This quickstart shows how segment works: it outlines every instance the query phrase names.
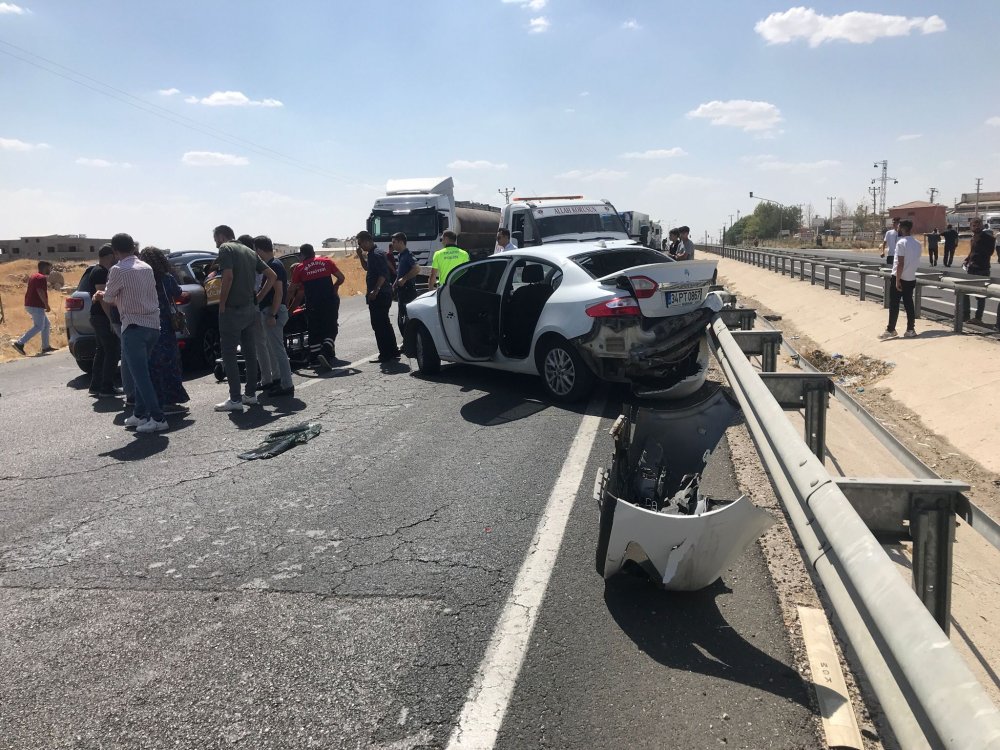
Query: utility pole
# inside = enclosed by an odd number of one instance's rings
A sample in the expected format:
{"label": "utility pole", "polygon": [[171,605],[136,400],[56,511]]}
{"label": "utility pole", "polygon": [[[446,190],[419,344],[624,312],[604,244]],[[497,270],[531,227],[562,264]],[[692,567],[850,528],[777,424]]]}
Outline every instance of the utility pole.
{"label": "utility pole", "polygon": [[935,195],[940,191],[936,188],[932,187],[928,189],[930,200],[929,202],[933,204],[934,203]]}
{"label": "utility pole", "polygon": [[829,219],[832,227],[832,221],[833,203],[835,199],[836,201],[836,196],[828,196],[827,199],[829,202]]}
{"label": "utility pole", "polygon": [[510,196],[516,191],[515,187],[508,188],[504,188],[498,189],[498,193],[504,196],[506,203],[509,204],[510,202]]}
{"label": "utility pole", "polygon": [[881,167],[880,190],[880,201],[878,213],[883,216],[885,213],[887,185],[890,178],[894,184],[898,184],[898,180],[894,178],[889,177],[887,171],[887,159],[873,163],[875,168]]}
{"label": "utility pole", "polygon": [[982,181],[982,178],[976,178],[976,190],[975,213],[975,217],[979,217],[979,207],[980,193]]}

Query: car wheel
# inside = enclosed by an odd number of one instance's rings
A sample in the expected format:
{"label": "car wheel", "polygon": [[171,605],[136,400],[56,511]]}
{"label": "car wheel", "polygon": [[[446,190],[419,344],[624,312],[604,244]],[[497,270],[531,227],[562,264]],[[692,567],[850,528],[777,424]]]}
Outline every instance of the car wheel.
{"label": "car wheel", "polygon": [[552,337],[543,342],[542,348],[538,356],[538,367],[545,390],[552,399],[561,402],[573,402],[585,399],[592,392],[596,379],[594,375],[573,347],[564,339]]}
{"label": "car wheel", "polygon": [[211,326],[206,326],[203,330],[199,340],[199,344],[198,351],[202,364],[206,366],[212,366],[221,356],[221,342],[218,328]]}
{"label": "car wheel", "polygon": [[415,358],[417,363],[418,371],[423,375],[436,375],[440,370],[441,361],[430,333],[424,325],[418,326],[414,343],[415,349]]}
{"label": "car wheel", "polygon": [[79,359],[75,359],[76,363],[83,372],[87,374],[91,374],[93,370],[94,361],[93,359],[83,360]]}

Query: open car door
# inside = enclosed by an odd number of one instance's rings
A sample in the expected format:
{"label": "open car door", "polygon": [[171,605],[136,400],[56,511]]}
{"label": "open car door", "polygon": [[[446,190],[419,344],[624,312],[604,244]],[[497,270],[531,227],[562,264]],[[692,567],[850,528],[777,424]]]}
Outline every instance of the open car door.
{"label": "open car door", "polygon": [[451,271],[444,286],[439,290],[438,307],[443,331],[450,347],[459,358],[468,361],[486,361],[493,357],[499,345],[500,285],[511,260],[507,258],[493,258],[466,264]]}

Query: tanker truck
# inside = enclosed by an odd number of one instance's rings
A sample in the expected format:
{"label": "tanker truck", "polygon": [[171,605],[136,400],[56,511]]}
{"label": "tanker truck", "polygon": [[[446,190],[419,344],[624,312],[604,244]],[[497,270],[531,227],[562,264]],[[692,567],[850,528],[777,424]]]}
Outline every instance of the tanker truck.
{"label": "tanker truck", "polygon": [[391,179],[386,184],[386,196],[376,199],[366,226],[379,248],[389,249],[391,237],[396,232],[406,233],[409,248],[419,266],[428,267],[435,251],[441,248],[440,235],[447,228],[458,234],[458,245],[469,253],[471,260],[481,259],[493,253],[496,245],[496,233],[500,224],[501,212],[499,208],[479,203],[455,200],[453,179],[450,177]]}

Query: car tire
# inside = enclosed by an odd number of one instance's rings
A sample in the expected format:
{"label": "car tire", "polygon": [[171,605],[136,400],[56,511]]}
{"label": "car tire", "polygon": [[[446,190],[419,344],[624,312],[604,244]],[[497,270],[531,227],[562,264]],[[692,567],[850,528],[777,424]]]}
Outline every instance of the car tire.
{"label": "car tire", "polygon": [[433,376],[440,372],[441,361],[432,337],[430,333],[424,325],[419,324],[417,328],[414,342],[415,356],[418,372],[422,375]]}
{"label": "car tire", "polygon": [[199,365],[204,366],[212,366],[221,356],[221,341],[218,328],[213,326],[205,326],[197,340],[196,355]]}
{"label": "car tire", "polygon": [[538,371],[542,379],[543,387],[550,398],[558,402],[569,403],[583,400],[589,396],[596,384],[596,377],[571,344],[561,337],[551,336],[541,342],[537,360]]}
{"label": "car tire", "polygon": [[76,362],[80,369],[86,374],[92,374],[94,363],[94,359],[83,360],[79,359],[75,359]]}

